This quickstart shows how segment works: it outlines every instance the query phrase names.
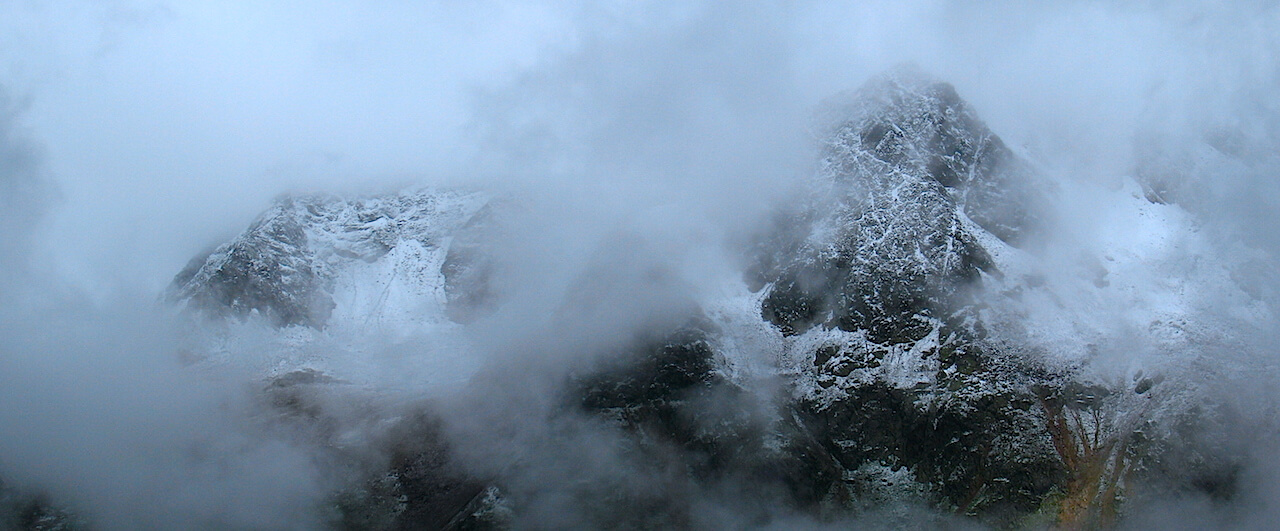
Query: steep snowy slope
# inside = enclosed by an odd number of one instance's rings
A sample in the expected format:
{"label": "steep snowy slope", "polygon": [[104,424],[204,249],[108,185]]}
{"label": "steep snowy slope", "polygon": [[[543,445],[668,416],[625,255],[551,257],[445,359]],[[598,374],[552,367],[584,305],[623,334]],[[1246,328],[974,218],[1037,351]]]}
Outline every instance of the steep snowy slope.
{"label": "steep snowy slope", "polygon": [[384,195],[347,198],[323,194],[282,197],[240,236],[197,258],[173,280],[167,298],[196,317],[184,356],[190,361],[205,360],[242,367],[267,379],[307,373],[386,392],[403,389],[438,390],[459,386],[478,366],[456,324],[449,319],[451,300],[469,293],[458,283],[478,276],[463,266],[446,267],[455,236],[474,224],[489,200],[485,193],[419,187]]}
{"label": "steep snowy slope", "polygon": [[168,298],[206,314],[246,317],[258,313],[278,326],[301,325],[308,327],[390,325],[443,321],[445,301],[445,279],[441,269],[453,235],[482,208],[487,199],[480,193],[419,188],[392,195],[347,199],[329,195],[285,196],[239,237],[196,259],[175,278]]}

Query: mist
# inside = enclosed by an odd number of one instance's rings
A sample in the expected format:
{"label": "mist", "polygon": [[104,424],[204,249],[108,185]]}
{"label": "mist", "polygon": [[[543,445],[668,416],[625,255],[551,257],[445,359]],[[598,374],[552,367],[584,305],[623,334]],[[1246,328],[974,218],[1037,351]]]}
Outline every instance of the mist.
{"label": "mist", "polygon": [[[57,0],[0,5],[0,404],[0,506],[96,529],[305,529],[378,526],[352,521],[349,499],[377,499],[374,478],[439,446],[467,499],[497,487],[516,504],[516,528],[592,527],[629,519],[600,500],[651,513],[639,525],[703,528],[982,527],[984,522],[930,507],[925,498],[864,503],[857,512],[794,506],[782,488],[737,469],[693,482],[680,471],[702,465],[703,454],[619,429],[619,420],[585,406],[644,349],[690,336],[714,354],[694,431],[716,426],[743,439],[792,429],[788,360],[809,345],[760,318],[761,292],[744,282],[753,241],[793,205],[826,205],[812,187],[820,168],[825,112],[886,71],[904,67],[948,82],[1012,151],[1029,162],[1049,192],[1037,215],[1044,220],[1003,273],[975,294],[998,332],[1012,336],[1048,370],[1129,389],[1155,373],[1169,381],[1152,400],[1201,401],[1211,413],[1191,436],[1239,467],[1231,495],[1136,490],[1118,527],[1268,527],[1280,496],[1275,395],[1280,203],[1280,8],[1269,2],[989,2],[979,7],[959,2],[774,2],[743,7],[707,3],[483,2],[476,4],[339,1],[305,6],[127,0]],[[258,318],[195,320],[167,300],[171,284],[191,259],[237,237],[279,198],[325,192],[361,198],[413,186],[474,190],[501,206],[481,253],[494,303],[464,324],[397,327],[381,313],[315,329],[274,327]],[[1027,277],[1043,288],[1012,301],[999,295]],[[22,518],[0,520],[0,527],[33,528]],[[321,375],[291,388],[290,374]]]}

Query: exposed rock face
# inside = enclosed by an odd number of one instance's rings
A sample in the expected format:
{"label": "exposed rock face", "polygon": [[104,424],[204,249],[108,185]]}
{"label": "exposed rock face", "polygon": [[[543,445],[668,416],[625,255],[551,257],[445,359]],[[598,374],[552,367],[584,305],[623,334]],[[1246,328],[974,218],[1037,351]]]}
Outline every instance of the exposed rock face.
{"label": "exposed rock face", "polygon": [[[294,437],[310,439],[320,451],[317,458],[340,464],[335,469],[344,475],[347,485],[333,496],[331,512],[322,516],[332,528],[358,530],[454,529],[482,523],[480,518],[471,516],[493,503],[485,500],[487,483],[470,475],[454,461],[450,443],[442,433],[440,416],[429,404],[421,403],[408,406],[382,400],[351,384],[316,371],[305,370],[287,373],[271,379],[263,389],[263,396],[282,424],[294,428]],[[357,432],[363,437],[358,446],[346,438]]]}
{"label": "exposed rock face", "polygon": [[[381,311],[395,281],[408,298],[440,303],[444,281],[441,265],[453,234],[478,212],[486,201],[482,194],[418,188],[397,194],[347,200],[327,195],[286,196],[260,217],[241,236],[204,256],[196,257],[173,281],[168,298],[210,315],[246,316],[257,312],[278,326],[299,325],[318,328],[327,325],[338,302],[347,302],[352,313]],[[369,280],[383,284],[384,293],[362,287],[366,293],[347,294],[346,301],[334,301],[340,287]],[[361,264],[378,264],[389,270],[390,278],[352,279],[368,271]]]}
{"label": "exposed rock face", "polygon": [[867,214],[885,207],[892,212],[901,212],[903,202],[917,206],[919,212],[935,212],[941,202],[953,207],[1002,240],[1015,245],[1027,231],[1036,229],[1040,201],[1029,164],[1017,157],[976,115],[949,84],[934,80],[904,67],[875,80],[853,93],[839,97],[825,109],[825,118],[831,121],[824,145],[822,179],[833,181],[838,200],[849,208],[865,203]]}
{"label": "exposed rock face", "polygon": [[[713,492],[733,496],[718,502],[735,505],[741,525],[765,525],[781,510],[821,514],[847,500],[838,461],[796,421],[789,406],[781,415],[764,414],[759,408],[769,407],[720,373],[708,337],[715,332],[707,321],[697,318],[668,336],[641,338],[607,366],[575,379],[570,396],[579,399],[582,410],[607,420],[634,441],[634,459],[656,470],[679,471],[666,473],[667,493],[643,492],[650,500],[624,500],[605,509],[610,518],[594,522],[609,527],[647,522],[653,525],[701,528],[716,527],[695,507]],[[657,509],[663,519],[675,516],[676,520],[652,520]],[[763,505],[742,505],[742,500],[755,500]]]}
{"label": "exposed rock face", "polygon": [[986,250],[979,244],[977,232],[986,232],[1012,244],[1036,227],[1035,210],[1040,202],[1028,164],[1020,160],[976,117],[951,86],[904,69],[875,81],[827,108],[828,132],[824,145],[822,171],[815,183],[816,198],[810,209],[782,221],[786,235],[774,236],[773,251],[789,256],[764,256],[758,269],[758,281],[774,282],[763,308],[766,318],[793,334],[820,323],[850,331],[865,330],[873,341],[898,343],[920,339],[929,329],[928,318],[956,320],[964,290],[977,281],[981,271],[993,268]]}
{"label": "exposed rock face", "polygon": [[311,266],[318,262],[309,248],[307,235],[289,210],[291,201],[286,200],[277,211],[260,218],[241,239],[194,260],[175,278],[172,299],[188,299],[198,307],[209,311],[245,315],[257,311],[279,325],[300,324],[310,326],[323,326],[334,306],[331,296],[325,291],[324,275]]}
{"label": "exposed rock face", "polygon": [[[1039,210],[1051,194],[1035,173],[980,122],[950,86],[909,71],[899,71],[875,80],[828,109],[823,168],[813,183],[811,203],[780,217],[775,231],[761,238],[751,284],[764,287],[760,313],[784,334],[783,371],[793,376],[794,395],[807,427],[841,464],[854,509],[894,500],[911,500],[1000,525],[1113,526],[1123,499],[1141,491],[1215,496],[1231,491],[1240,457],[1211,441],[1227,432],[1204,410],[1224,407],[1220,402],[1192,406],[1196,377],[1183,375],[1181,387],[1162,384],[1163,376],[1112,382],[1082,370],[1087,358],[1043,351],[1064,347],[1025,340],[1020,297],[1054,297],[1035,272],[1038,258],[1016,249],[1042,226]],[[1181,324],[1169,333],[1167,316],[1146,324],[1162,355],[1197,359],[1214,334],[1202,331],[1197,346],[1183,341]],[[1079,267],[1092,295],[1102,298],[1113,277],[1099,257],[1084,256]],[[1055,319],[1083,322],[1082,316],[1057,299]],[[1147,212],[1139,205],[1138,217],[1176,216],[1176,211]],[[1187,433],[1215,434],[1189,443]],[[1218,270],[1203,277],[1208,283],[1225,275]],[[1238,285],[1220,285],[1222,292],[1239,293]]]}
{"label": "exposed rock face", "polygon": [[484,495],[489,488],[483,481],[469,476],[452,461],[448,443],[441,437],[435,420],[423,415],[402,420],[392,435],[393,446],[389,449],[390,461],[387,472],[365,482],[362,488],[344,492],[338,503],[341,513],[341,527],[345,529],[366,530],[459,529],[469,526],[488,528],[480,518],[474,515],[485,506]]}
{"label": "exposed rock face", "polygon": [[795,391],[812,429],[850,474],[854,497],[888,496],[945,507],[1000,523],[1033,511],[1065,474],[1048,436],[1040,407],[1028,384],[1039,380],[1022,368],[998,359],[1008,354],[987,341],[972,292],[980,289],[983,275],[1000,275],[982,241],[1017,243],[1037,228],[1036,207],[1042,199],[1030,165],[1019,158],[973,114],[951,86],[903,69],[873,81],[826,109],[827,129],[822,170],[814,183],[815,198],[808,209],[782,219],[754,273],[769,287],[760,311],[789,337],[789,364],[799,377]]}

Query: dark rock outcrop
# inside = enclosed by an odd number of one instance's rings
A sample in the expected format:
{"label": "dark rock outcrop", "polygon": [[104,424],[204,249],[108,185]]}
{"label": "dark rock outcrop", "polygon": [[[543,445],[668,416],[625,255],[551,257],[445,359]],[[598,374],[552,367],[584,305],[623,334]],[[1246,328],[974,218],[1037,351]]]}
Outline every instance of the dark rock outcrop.
{"label": "dark rock outcrop", "polygon": [[[762,525],[783,514],[797,512],[818,515],[839,507],[849,498],[838,461],[820,441],[811,435],[791,404],[771,404],[721,375],[708,336],[714,332],[704,320],[696,319],[667,336],[642,339],[598,370],[576,377],[570,388],[581,409],[618,427],[635,446],[633,458],[668,471],[665,475],[674,493],[687,492],[683,497],[664,498],[660,505],[665,514],[686,514],[680,525],[704,529],[709,524],[696,519],[696,504],[722,496],[718,503],[737,507],[743,525]],[[605,525],[636,524],[638,513],[620,512],[621,519]]]}
{"label": "dark rock outcrop", "polygon": [[0,529],[29,531],[73,531],[90,529],[90,523],[69,510],[54,503],[47,496],[25,492],[12,488],[0,480]]}
{"label": "dark rock outcrop", "polygon": [[294,324],[320,327],[326,322],[334,306],[332,298],[326,291],[325,275],[315,267],[317,259],[309,247],[307,236],[298,220],[289,213],[291,203],[287,200],[276,209],[260,218],[236,241],[194,259],[175,277],[170,295],[171,300],[188,300],[190,304],[204,311],[242,316],[258,311],[279,327]]}

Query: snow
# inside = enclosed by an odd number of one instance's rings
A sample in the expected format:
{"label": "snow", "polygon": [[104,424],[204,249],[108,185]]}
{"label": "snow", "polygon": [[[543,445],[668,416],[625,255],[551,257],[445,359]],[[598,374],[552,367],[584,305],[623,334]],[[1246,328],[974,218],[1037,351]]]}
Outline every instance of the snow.
{"label": "snow", "polygon": [[[383,196],[345,198],[324,194],[284,198],[261,219],[281,218],[297,220],[305,234],[306,248],[278,247],[277,252],[298,263],[281,263],[283,269],[298,269],[300,263],[315,269],[335,307],[322,328],[295,325],[276,328],[256,318],[205,321],[193,330],[190,349],[207,362],[238,367],[268,379],[299,371],[315,371],[347,384],[394,394],[397,390],[443,392],[463,384],[478,367],[461,327],[446,318],[442,266],[454,233],[487,202],[486,194],[419,187]],[[248,237],[256,246],[265,240],[255,233],[261,221],[236,240],[220,247],[196,275],[194,290],[229,259],[226,251]],[[287,291],[296,287],[293,277],[285,275],[278,289]]]}
{"label": "snow", "polygon": [[1200,231],[1193,217],[1177,205],[1148,202],[1135,180],[1127,179],[1115,190],[1098,187],[1074,191],[1089,198],[1091,218],[1081,224],[1087,228],[1074,239],[1054,242],[1038,257],[985,238],[981,240],[1004,275],[1000,278],[985,278],[993,293],[1018,293],[1014,296],[993,296],[990,321],[1005,323],[1004,333],[1022,335],[1028,344],[1039,347],[1049,364],[1062,368],[1076,367],[1110,356],[1129,363],[1162,366],[1181,363],[1196,350],[1191,338],[1214,334],[1218,323],[1207,320],[1223,306],[1234,308],[1234,320],[1257,323],[1266,318],[1265,304],[1245,294],[1231,276],[1232,250],[1227,242],[1215,241]]}
{"label": "snow", "polygon": [[744,282],[735,279],[724,283],[704,304],[706,314],[720,331],[711,338],[713,349],[723,357],[723,370],[732,380],[742,383],[777,375],[777,359],[785,350],[785,340],[778,329],[762,319],[760,311],[761,303],[768,290],[751,293]]}

